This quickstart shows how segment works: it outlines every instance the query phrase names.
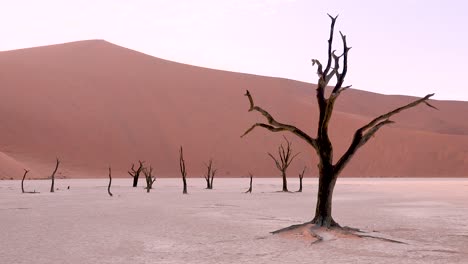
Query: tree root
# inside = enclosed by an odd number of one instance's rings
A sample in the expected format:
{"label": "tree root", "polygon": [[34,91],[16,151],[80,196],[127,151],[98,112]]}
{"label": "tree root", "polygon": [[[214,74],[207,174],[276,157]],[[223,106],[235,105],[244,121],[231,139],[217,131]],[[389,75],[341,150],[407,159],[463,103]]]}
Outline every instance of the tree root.
{"label": "tree root", "polygon": [[339,226],[337,223],[329,227],[315,223],[311,222],[306,222],[306,223],[294,225],[271,232],[273,234],[282,236],[288,238],[299,239],[309,241],[311,242],[311,245],[323,242],[346,238],[368,238],[380,240],[386,242],[401,244],[408,244],[408,243],[383,236],[384,235],[375,235],[375,231],[370,232],[346,226],[344,227]]}

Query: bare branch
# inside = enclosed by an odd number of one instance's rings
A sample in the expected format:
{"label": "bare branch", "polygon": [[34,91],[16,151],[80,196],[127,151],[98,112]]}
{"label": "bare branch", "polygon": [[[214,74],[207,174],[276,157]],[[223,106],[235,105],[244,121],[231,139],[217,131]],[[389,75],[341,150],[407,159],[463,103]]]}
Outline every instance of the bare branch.
{"label": "bare branch", "polygon": [[250,106],[249,111],[255,110],[261,113],[268,121],[269,125],[261,123],[256,123],[244,133],[241,137],[245,136],[247,134],[252,131],[256,127],[262,127],[274,132],[284,131],[288,131],[294,134],[304,140],[311,145],[317,150],[316,140],[311,137],[301,130],[294,126],[285,124],[278,122],[266,111],[260,107],[255,106],[253,99],[249,91],[247,89],[245,96],[249,98]]}
{"label": "bare branch", "polygon": [[417,105],[426,101],[435,94],[433,93],[434,94],[429,94],[424,97],[414,101],[408,104],[391,111],[378,117],[374,119],[366,125],[361,128],[360,127],[361,132],[370,128],[380,121],[388,119],[392,116],[404,110],[417,106]]}
{"label": "bare branch", "polygon": [[346,38],[345,34],[344,36],[340,30],[341,39],[342,37],[343,47],[343,69],[341,73],[339,75],[337,72],[337,82],[332,92],[333,93],[337,93],[341,88],[344,82],[345,77],[346,77],[348,65],[347,61],[348,57],[348,52],[351,48],[347,46]]}
{"label": "bare branch", "polygon": [[281,171],[282,169],[282,167],[278,160],[270,153],[267,153],[274,161],[276,165],[276,167],[279,168],[277,169]]}
{"label": "bare branch", "polygon": [[317,64],[317,74],[319,77],[320,78],[322,77],[324,73],[323,72],[323,67],[319,60],[317,59],[313,59],[311,60],[312,62],[312,66],[316,66],[314,65]]}
{"label": "bare branch", "polygon": [[[429,94],[424,97],[414,101],[408,104],[393,110],[374,119],[367,124],[357,130],[355,133],[351,144],[343,155],[338,161],[334,167],[334,171],[338,174],[341,171],[357,150],[359,148],[363,145],[382,127],[388,124],[395,123],[389,119],[389,118],[398,113],[405,110],[416,106],[421,103],[427,103],[427,100],[435,94]],[[431,105],[430,107],[437,109]]]}
{"label": "bare branch", "polygon": [[334,17],[329,14],[327,14],[331,19],[332,20],[330,30],[330,36],[328,42],[328,60],[327,65],[323,73],[323,75],[327,75],[331,65],[332,57],[332,45],[333,41],[334,29],[335,23],[338,16],[338,15]]}

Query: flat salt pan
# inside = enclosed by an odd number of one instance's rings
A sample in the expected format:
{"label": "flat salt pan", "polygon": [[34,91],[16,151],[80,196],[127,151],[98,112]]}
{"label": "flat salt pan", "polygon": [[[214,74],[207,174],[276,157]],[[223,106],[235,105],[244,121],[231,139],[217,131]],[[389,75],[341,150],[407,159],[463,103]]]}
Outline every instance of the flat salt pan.
{"label": "flat salt pan", "polygon": [[[468,179],[340,179],[335,190],[334,203],[334,217],[340,224],[380,233],[409,244],[396,244],[368,238],[344,238],[311,245],[303,240],[285,238],[269,234],[274,230],[308,221],[313,217],[316,199],[317,179],[306,179],[303,193],[280,193],[281,179],[254,179],[253,194],[245,194],[249,179],[214,179],[214,190],[205,190],[204,180],[188,178],[189,195],[182,195],[181,179],[158,179],[153,190],[148,194],[142,187],[131,188],[131,179],[114,179],[112,188],[113,198],[107,195],[107,179],[77,180],[56,180],[57,192],[49,193],[49,180],[24,181],[26,191],[40,191],[36,194],[21,194],[20,181],[0,181],[0,263],[48,263],[257,263],[468,263]],[[289,190],[297,190],[297,179],[290,179]],[[140,185],[144,185],[144,179],[140,179]]]}

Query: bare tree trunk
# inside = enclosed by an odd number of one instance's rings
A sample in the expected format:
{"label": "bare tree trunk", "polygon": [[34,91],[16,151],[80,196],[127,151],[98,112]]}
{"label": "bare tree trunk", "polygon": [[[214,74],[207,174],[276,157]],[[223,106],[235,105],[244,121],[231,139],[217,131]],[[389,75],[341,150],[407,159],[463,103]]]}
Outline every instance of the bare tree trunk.
{"label": "bare tree trunk", "polygon": [[210,189],[213,189],[213,181],[216,171],[217,170],[213,170],[210,181]]}
{"label": "bare tree trunk", "polygon": [[29,171],[29,170],[24,169],[25,172],[22,179],[21,184],[22,193],[25,193],[24,188],[24,181],[26,176]]}
{"label": "bare tree trunk", "polygon": [[144,167],[144,161],[140,161],[139,159],[139,165],[138,169],[135,170],[134,165],[133,163],[130,171],[128,171],[128,173],[129,175],[133,177],[133,187],[137,187],[140,174],[142,171]]}
{"label": "bare tree trunk", "polygon": [[303,177],[307,167],[304,167],[303,171],[301,171],[303,172],[299,174],[299,186],[300,186],[298,191],[296,192],[302,192],[303,186]]}
{"label": "bare tree trunk", "polygon": [[153,185],[156,179],[156,177],[153,177],[152,173],[153,171],[153,169],[150,165],[149,171],[147,168],[143,168],[143,172],[145,176],[146,182],[146,188],[148,194],[152,188]]}
{"label": "bare tree trunk", "polygon": [[180,169],[182,177],[183,185],[183,194],[187,194],[187,190],[186,173],[187,175],[186,171],[185,162],[183,156],[183,149],[181,145],[179,152],[180,156],[180,157],[179,161]]}
{"label": "bare tree trunk", "polygon": [[182,191],[183,194],[187,194],[187,172],[185,169],[184,151],[184,150],[181,145],[180,147],[179,154],[179,161],[180,173],[182,176],[182,182],[184,185],[184,187]]}
{"label": "bare tree trunk", "polygon": [[205,166],[207,167],[207,171],[205,177],[205,178],[207,185],[206,189],[212,189],[213,187],[213,179],[217,170],[215,168],[214,170],[213,161],[214,160],[210,159],[207,165],[205,162]]}
{"label": "bare tree trunk", "polygon": [[299,188],[297,192],[302,192],[303,186],[302,181],[303,183],[303,179],[300,175],[299,180],[300,185]]}
{"label": "bare tree trunk", "polygon": [[244,193],[252,193],[252,187],[253,175],[250,173],[249,172],[250,178],[250,186],[249,189]]}
{"label": "bare tree trunk", "polygon": [[317,201],[314,219],[313,218],[312,222],[320,226],[333,227],[337,227],[339,226],[332,217],[332,198],[334,189],[338,175],[333,173],[333,168],[326,165],[323,169],[319,170],[319,184],[317,196]]}
{"label": "bare tree trunk", "polygon": [[112,197],[113,195],[110,190],[112,181],[111,171],[111,167],[109,165],[108,171],[109,169],[109,182],[107,190],[109,195]]}
{"label": "bare tree trunk", "polygon": [[287,180],[286,173],[285,171],[282,171],[282,186],[283,184],[282,191],[284,192],[288,192],[287,184]]}
{"label": "bare tree trunk", "polygon": [[54,187],[55,175],[56,173],[60,162],[58,158],[56,160],[56,165],[54,170],[51,176],[51,185],[50,192],[54,192]]}

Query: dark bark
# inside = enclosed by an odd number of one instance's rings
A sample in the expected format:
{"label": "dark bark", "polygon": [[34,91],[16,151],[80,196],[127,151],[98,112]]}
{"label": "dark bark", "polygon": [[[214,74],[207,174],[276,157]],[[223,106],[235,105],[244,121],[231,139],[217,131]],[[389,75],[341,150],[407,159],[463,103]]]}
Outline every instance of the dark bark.
{"label": "dark bark", "polygon": [[278,148],[278,152],[279,160],[276,158],[270,153],[267,154],[273,159],[277,168],[281,173],[282,177],[282,191],[284,192],[288,192],[287,183],[287,179],[286,172],[288,168],[296,156],[300,154],[301,153],[296,153],[294,156],[292,153],[291,143],[285,136],[284,138],[286,142],[286,148],[285,148],[282,143]]}
{"label": "dark bark", "polygon": [[142,171],[144,167],[144,161],[140,161],[139,159],[139,167],[135,171],[134,164],[132,164],[131,171],[128,171],[128,174],[133,177],[133,187],[137,187],[140,174]]}
{"label": "dark bark", "polygon": [[319,184],[317,196],[317,200],[315,214],[314,218],[311,222],[321,226],[332,227],[339,226],[334,220],[332,216],[332,198],[334,189],[338,175],[333,172],[333,166],[328,166],[319,170]]}
{"label": "dark bark", "polygon": [[212,173],[210,181],[210,188],[213,189],[213,180],[217,170],[216,169],[212,171]]}
{"label": "dark bark", "polygon": [[180,156],[179,162],[180,168],[180,169],[182,177],[183,185],[183,194],[187,194],[187,189],[186,174],[187,176],[186,170],[185,163],[183,155],[183,149],[181,145],[179,152]]}
{"label": "dark bark", "polygon": [[51,185],[50,192],[54,192],[54,188],[55,176],[56,172],[57,172],[60,161],[57,157],[56,161],[56,165],[54,170],[51,176]]}
{"label": "dark bark", "polygon": [[[401,107],[395,109],[374,119],[356,131],[352,141],[346,152],[345,152],[334,165],[333,158],[333,147],[328,134],[328,126],[331,119],[335,103],[340,94],[351,86],[343,86],[344,80],[346,76],[348,67],[348,53],[350,49],[347,45],[346,36],[340,32],[341,39],[343,46],[343,53],[337,57],[332,47],[334,34],[334,27],[337,17],[328,16],[331,18],[330,36],[328,42],[328,59],[325,70],[319,60],[313,59],[311,65],[317,65],[317,69],[318,81],[316,91],[316,98],[319,109],[319,117],[317,129],[317,134],[315,138],[307,134],[295,126],[279,122],[268,112],[255,104],[252,96],[248,90],[245,94],[248,98],[250,105],[249,111],[256,111],[263,115],[267,120],[269,124],[261,123],[256,123],[249,128],[241,137],[243,137],[252,131],[257,127],[262,127],[273,132],[278,132],[287,131],[306,141],[316,152],[319,158],[319,188],[317,196],[317,204],[314,217],[312,223],[321,226],[331,227],[340,226],[332,219],[332,198],[335,185],[338,176],[359,148],[365,144],[381,128],[386,125],[393,123],[390,119],[393,115],[423,103],[430,107],[436,108],[427,102],[435,94],[429,94],[424,97],[409,103]],[[325,92],[330,80],[336,77],[336,83],[332,90],[331,94],[326,99]],[[343,67],[340,73],[340,63]]]}
{"label": "dark bark", "polygon": [[304,174],[306,170],[307,166],[306,168],[305,166],[302,172],[302,173],[299,174],[299,188],[297,192],[302,192],[303,188],[303,180]]}
{"label": "dark bark", "polygon": [[145,176],[146,184],[146,188],[148,194],[152,188],[153,185],[156,179],[157,178],[152,175],[153,171],[153,169],[150,165],[149,169],[147,168],[143,168],[143,170],[142,170]]}
{"label": "dark bark", "polygon": [[253,175],[250,173],[249,172],[250,178],[250,186],[249,189],[244,193],[252,193],[252,187]]}
{"label": "dark bark", "polygon": [[24,188],[24,181],[26,176],[29,171],[29,170],[24,169],[25,172],[22,179],[21,184],[22,193],[25,193]]}
{"label": "dark bark", "polygon": [[211,158],[208,163],[204,165],[207,167],[207,171],[205,175],[205,178],[207,185],[206,189],[213,189],[213,179],[215,175],[217,170],[214,168],[213,161]]}
{"label": "dark bark", "polygon": [[112,197],[113,195],[110,190],[111,188],[112,179],[111,172],[111,167],[109,166],[108,170],[109,172],[109,176],[108,174],[109,178],[109,182],[107,190],[109,195]]}

